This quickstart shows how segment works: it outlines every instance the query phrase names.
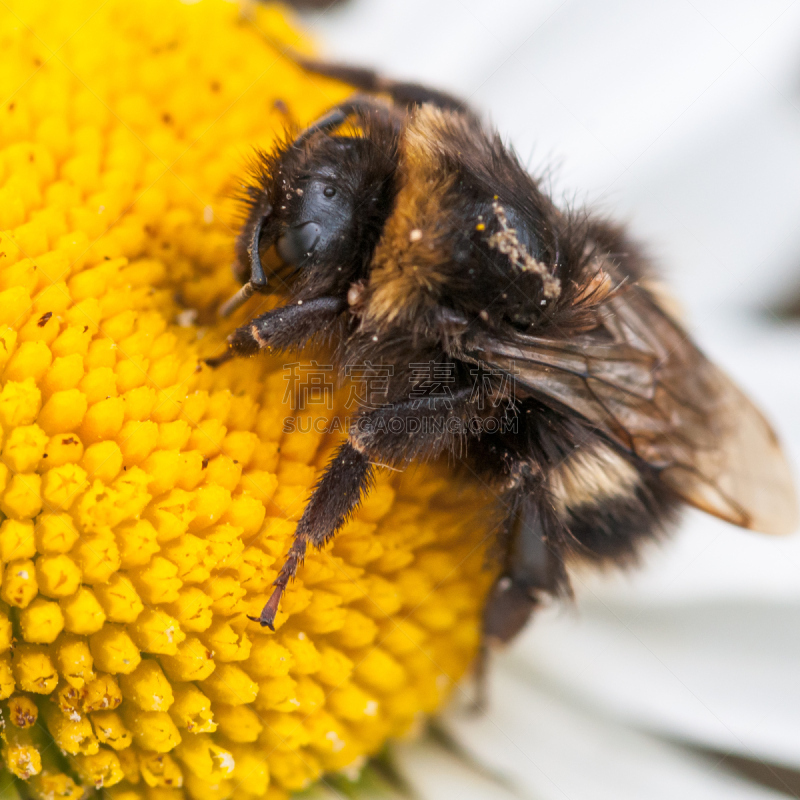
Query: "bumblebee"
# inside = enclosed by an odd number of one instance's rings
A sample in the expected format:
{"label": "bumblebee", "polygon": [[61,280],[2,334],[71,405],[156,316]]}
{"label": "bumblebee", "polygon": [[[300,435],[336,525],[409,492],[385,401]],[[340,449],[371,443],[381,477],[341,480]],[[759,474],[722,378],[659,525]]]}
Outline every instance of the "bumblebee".
{"label": "bumblebee", "polygon": [[[221,310],[227,315],[255,292],[281,294],[283,304],[241,326],[229,338],[228,351],[210,363],[328,340],[340,374],[352,363],[389,366],[377,405],[359,408],[341,445],[312,491],[269,599],[257,621],[272,629],[281,597],[311,546],[322,548],[346,522],[370,487],[377,464],[402,468],[414,461],[448,455],[494,490],[504,521],[498,539],[499,575],[485,604],[484,639],[510,641],[546,596],[569,593],[567,565],[575,561],[628,565],[644,543],[659,537],[673,523],[682,504],[692,505],[741,527],[771,533],[791,532],[797,521],[797,504],[789,469],[770,425],[736,385],[704,356],[672,314],[642,249],[619,227],[587,211],[560,210],[499,138],[458,98],[417,85],[388,80],[368,70],[295,58],[304,69],[346,82],[360,91],[272,152],[261,152],[244,198],[246,218],[237,243],[236,275],[244,286]],[[446,392],[432,392],[421,363],[452,376]]]}

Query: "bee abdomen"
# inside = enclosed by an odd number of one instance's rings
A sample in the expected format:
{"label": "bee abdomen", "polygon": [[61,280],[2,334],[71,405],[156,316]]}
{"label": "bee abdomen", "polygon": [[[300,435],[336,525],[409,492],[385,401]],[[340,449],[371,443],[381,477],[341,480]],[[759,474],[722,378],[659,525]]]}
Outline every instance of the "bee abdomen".
{"label": "bee abdomen", "polygon": [[676,515],[680,503],[653,471],[643,472],[621,455],[604,444],[588,449],[583,449],[566,460],[550,477],[551,498],[556,512],[570,535],[566,542],[571,557],[597,562],[614,562],[624,565],[635,561],[643,543],[658,539]]}

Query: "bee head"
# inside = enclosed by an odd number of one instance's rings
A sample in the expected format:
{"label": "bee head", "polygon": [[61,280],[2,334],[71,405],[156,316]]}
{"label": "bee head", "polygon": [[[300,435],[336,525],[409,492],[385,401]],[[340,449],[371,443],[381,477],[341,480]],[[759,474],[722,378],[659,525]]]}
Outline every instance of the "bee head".
{"label": "bee head", "polygon": [[[259,154],[253,181],[246,189],[247,218],[237,243],[237,261],[233,270],[241,283],[247,281],[254,291],[271,291],[283,293],[312,283],[316,292],[345,293],[352,282],[362,277],[394,200],[394,176],[398,155],[397,131],[389,119],[373,114],[351,115],[356,118],[351,128],[348,114],[340,112],[325,117],[298,137],[269,154]],[[345,123],[349,123],[347,134],[336,132]]]}

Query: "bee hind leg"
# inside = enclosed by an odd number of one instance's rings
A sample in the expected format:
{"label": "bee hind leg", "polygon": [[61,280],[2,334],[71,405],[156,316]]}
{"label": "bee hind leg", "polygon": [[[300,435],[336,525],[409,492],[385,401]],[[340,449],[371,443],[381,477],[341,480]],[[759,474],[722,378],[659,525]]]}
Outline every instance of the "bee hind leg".
{"label": "bee hind leg", "polygon": [[475,668],[476,689],[475,710],[483,710],[487,704],[487,668],[492,647],[507,644],[521,632],[534,612],[548,596],[571,593],[564,565],[561,541],[563,534],[562,527],[544,500],[544,495],[538,482],[532,487],[525,482],[512,499],[512,510],[507,520],[504,540],[503,569],[493,585],[485,604],[482,623],[483,637]]}
{"label": "bee hind leg", "polygon": [[563,559],[563,526],[549,504],[539,482],[532,487],[526,482],[516,492],[507,524],[503,570],[495,582],[487,602],[484,620],[484,634],[489,640],[506,643],[516,636],[525,624],[531,612],[548,595],[569,594],[570,590]]}

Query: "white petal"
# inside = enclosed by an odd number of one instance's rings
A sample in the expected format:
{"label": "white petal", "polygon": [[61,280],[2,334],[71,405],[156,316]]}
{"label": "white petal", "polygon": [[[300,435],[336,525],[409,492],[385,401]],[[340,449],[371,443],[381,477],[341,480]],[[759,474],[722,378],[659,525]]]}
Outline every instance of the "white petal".
{"label": "white petal", "polygon": [[418,742],[397,744],[392,749],[393,759],[403,777],[414,790],[420,800],[444,800],[448,798],[464,800],[534,800],[531,795],[517,793],[503,786],[500,781],[473,768],[463,759],[458,758],[431,738],[427,737]]}
{"label": "white petal", "polygon": [[749,783],[719,768],[714,762],[698,759],[653,738],[582,711],[503,668],[495,670],[490,683],[490,709],[483,715],[451,710],[444,719],[445,728],[476,761],[507,777],[521,794],[547,800],[675,800],[679,798],[710,800],[777,800],[786,796]]}
{"label": "white petal", "polygon": [[321,780],[311,788],[296,796],[306,800],[351,800],[355,797],[359,800],[411,800],[407,794],[397,791],[389,785],[376,786],[374,780],[361,781],[356,784],[347,785],[345,790],[338,788],[335,781],[332,781],[325,775]]}
{"label": "white petal", "polygon": [[508,655],[508,662],[526,674],[536,674],[589,704],[630,723],[706,746],[796,767],[800,766],[800,692],[798,688],[798,665],[800,661],[800,637],[797,632],[800,605],[742,602],[637,609],[620,606],[588,606],[577,618],[564,614],[547,613],[534,623]]}
{"label": "white petal", "polygon": [[[399,775],[414,795],[387,787],[365,789],[360,785],[351,795],[360,800],[409,800],[413,795],[413,800],[446,800],[451,797],[460,800],[535,800],[529,796],[519,794],[504,786],[501,780],[487,773],[482,773],[479,766],[470,764],[468,756],[462,756],[448,749],[430,735],[426,735],[415,741],[392,742],[390,746],[390,758]],[[350,794],[345,795],[324,780],[303,795],[304,800],[346,800]]]}
{"label": "white petal", "polygon": [[[304,800],[345,800],[345,796],[336,790],[329,786],[324,784],[319,784],[306,791],[303,796]],[[372,800],[367,794],[363,800]]]}

